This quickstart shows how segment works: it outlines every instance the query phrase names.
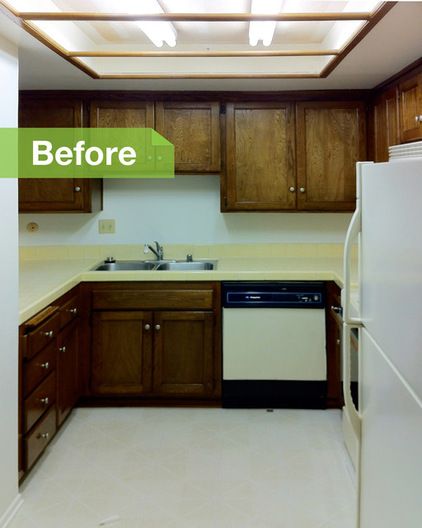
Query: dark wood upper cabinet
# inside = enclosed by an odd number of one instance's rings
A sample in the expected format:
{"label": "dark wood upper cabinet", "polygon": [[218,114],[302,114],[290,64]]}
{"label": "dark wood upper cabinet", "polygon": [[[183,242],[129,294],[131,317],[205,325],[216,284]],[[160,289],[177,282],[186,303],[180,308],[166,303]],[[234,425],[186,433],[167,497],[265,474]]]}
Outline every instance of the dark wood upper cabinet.
{"label": "dark wood upper cabinet", "polygon": [[289,103],[269,102],[255,103],[229,103],[226,108],[226,170],[222,183],[222,211],[259,210],[287,210],[296,208],[295,143],[295,123],[293,105]]}
{"label": "dark wood upper cabinet", "polygon": [[118,100],[99,99],[91,102],[90,107],[90,127],[107,128],[154,128],[154,102]]}
{"label": "dark wood upper cabinet", "polygon": [[[100,180],[78,179],[71,178],[67,179],[19,179],[19,212],[93,212],[102,209],[102,186]],[[35,128],[53,128],[57,127],[76,128],[83,126],[84,114],[82,100],[77,98],[34,96],[21,96],[19,111],[19,126]]]}
{"label": "dark wood upper cabinet", "polygon": [[400,123],[400,139],[402,143],[415,140],[422,139],[422,72],[418,75],[416,75],[410,79],[399,84],[399,101]]}
{"label": "dark wood upper cabinet", "polygon": [[174,145],[175,159],[175,170],[179,172],[194,173],[212,173],[219,172],[221,167],[220,152],[220,104],[216,102],[175,102],[157,102],[155,108],[156,112],[155,121],[155,129]]}
{"label": "dark wood upper cabinet", "polygon": [[372,119],[373,133],[373,159],[377,162],[383,162],[388,161],[389,157],[388,147],[400,143],[399,134],[398,105],[398,95],[396,87],[392,87],[381,94],[375,101],[373,107]]}
{"label": "dark wood upper cabinet", "polygon": [[297,104],[297,167],[298,209],[305,210],[334,211],[348,210],[355,210],[356,190],[356,162],[366,160],[365,108],[363,104],[358,102],[308,102]]}

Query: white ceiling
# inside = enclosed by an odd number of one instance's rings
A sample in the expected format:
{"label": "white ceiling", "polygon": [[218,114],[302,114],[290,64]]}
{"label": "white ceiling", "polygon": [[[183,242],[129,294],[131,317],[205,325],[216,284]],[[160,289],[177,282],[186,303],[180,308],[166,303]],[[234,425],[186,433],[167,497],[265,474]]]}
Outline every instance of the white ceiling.
{"label": "white ceiling", "polygon": [[[422,18],[422,0],[411,2],[399,2],[356,47],[326,79],[303,79],[249,80],[245,79],[201,80],[93,80],[14,25],[4,16],[0,14],[0,34],[18,43],[20,50],[20,85],[22,89],[92,89],[107,90],[111,89],[154,90],[271,90],[372,88],[422,55],[422,35],[420,25]],[[221,12],[234,10],[229,2],[217,1],[214,10]],[[236,66],[237,59],[224,63],[224,70],[233,71]],[[193,0],[181,0],[187,6],[178,6],[178,11],[189,11],[188,6]],[[245,63],[241,66],[252,71],[252,64]],[[265,62],[262,62],[263,68],[255,71],[265,71]],[[186,64],[186,70],[192,70],[193,66]],[[163,3],[174,4],[174,0],[167,0]],[[180,26],[178,30],[184,35]]]}

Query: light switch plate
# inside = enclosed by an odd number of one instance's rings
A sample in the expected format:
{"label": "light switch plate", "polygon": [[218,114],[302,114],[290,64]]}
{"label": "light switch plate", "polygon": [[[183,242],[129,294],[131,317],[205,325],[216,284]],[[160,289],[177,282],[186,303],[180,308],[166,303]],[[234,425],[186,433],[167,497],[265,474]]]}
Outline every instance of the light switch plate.
{"label": "light switch plate", "polygon": [[100,234],[114,234],[115,232],[115,220],[113,219],[102,219],[104,220],[99,220],[98,229]]}

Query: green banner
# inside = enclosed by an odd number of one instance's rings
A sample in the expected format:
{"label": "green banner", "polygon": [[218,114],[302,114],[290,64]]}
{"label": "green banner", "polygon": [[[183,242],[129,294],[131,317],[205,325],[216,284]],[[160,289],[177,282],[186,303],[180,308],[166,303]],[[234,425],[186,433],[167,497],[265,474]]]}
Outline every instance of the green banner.
{"label": "green banner", "polygon": [[0,177],[39,178],[174,178],[174,146],[151,128],[30,128],[10,129],[2,128],[0,132]]}

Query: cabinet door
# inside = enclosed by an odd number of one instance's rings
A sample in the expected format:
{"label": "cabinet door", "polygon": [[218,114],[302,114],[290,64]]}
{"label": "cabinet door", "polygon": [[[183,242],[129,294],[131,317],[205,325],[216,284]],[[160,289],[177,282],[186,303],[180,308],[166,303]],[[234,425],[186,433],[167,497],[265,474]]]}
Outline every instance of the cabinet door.
{"label": "cabinet door", "polygon": [[213,351],[214,343],[213,338],[214,318],[212,312],[156,312],[154,322],[154,373],[153,377],[154,393],[159,396],[172,395],[198,397],[211,396],[214,388],[213,371]]}
{"label": "cabinet door", "polygon": [[218,102],[157,102],[156,107],[156,130],[173,144],[175,148],[175,170],[179,172],[200,172],[220,172],[220,129],[219,116],[220,106]]}
{"label": "cabinet door", "polygon": [[422,73],[413,78],[400,84],[399,89],[400,121],[400,134],[401,142],[413,141],[422,138]]}
{"label": "cabinet door", "polygon": [[110,312],[103,311],[93,313],[93,326],[91,386],[93,395],[138,395],[150,392],[151,386],[152,316],[151,312],[132,311]]}
{"label": "cabinet door", "polygon": [[150,102],[140,101],[114,100],[110,100],[104,99],[91,102],[90,109],[90,126],[102,128],[137,128],[154,127],[154,104]]}
{"label": "cabinet door", "polygon": [[[19,212],[64,212],[68,211],[81,212],[92,212],[91,195],[91,182],[86,179],[19,179]],[[69,98],[47,98],[27,97],[23,96],[20,101],[19,122],[20,127],[42,128],[46,127],[53,128],[57,127],[74,128],[81,127],[83,118],[83,105],[81,100]]]}
{"label": "cabinet door", "polygon": [[285,103],[238,103],[226,105],[226,172],[222,190],[222,209],[226,211],[249,210],[277,210],[292,209],[296,208],[295,177],[295,151],[294,116],[292,105]]}
{"label": "cabinet door", "polygon": [[351,102],[312,102],[297,104],[297,152],[298,208],[302,210],[340,211],[355,209],[356,191],[356,162],[366,160],[365,115],[363,104]]}
{"label": "cabinet door", "polygon": [[56,369],[57,373],[57,395],[56,399],[57,411],[57,421],[59,427],[62,424],[77,402],[79,395],[78,373],[79,363],[78,359],[79,353],[79,320],[77,319],[62,330],[59,335],[58,342],[57,365]]}
{"label": "cabinet door", "polygon": [[388,147],[399,143],[398,114],[398,100],[396,86],[381,95],[374,104],[373,113],[374,141],[374,161],[379,162],[383,162],[388,161],[389,157]]}

